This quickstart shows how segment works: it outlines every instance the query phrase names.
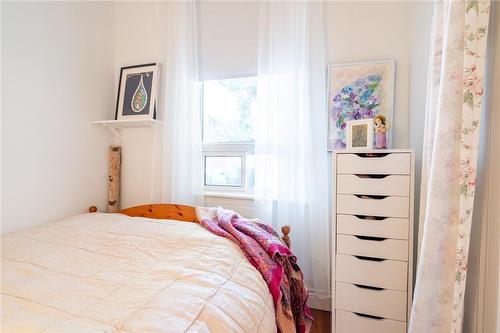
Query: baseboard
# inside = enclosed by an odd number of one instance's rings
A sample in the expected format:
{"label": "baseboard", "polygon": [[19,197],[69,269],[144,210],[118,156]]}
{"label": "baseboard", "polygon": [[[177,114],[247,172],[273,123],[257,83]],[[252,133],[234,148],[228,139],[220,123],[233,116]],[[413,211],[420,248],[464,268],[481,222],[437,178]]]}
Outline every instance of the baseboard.
{"label": "baseboard", "polygon": [[310,292],[307,304],[311,308],[317,309],[325,311],[331,311],[331,296],[322,294],[318,294],[313,292]]}

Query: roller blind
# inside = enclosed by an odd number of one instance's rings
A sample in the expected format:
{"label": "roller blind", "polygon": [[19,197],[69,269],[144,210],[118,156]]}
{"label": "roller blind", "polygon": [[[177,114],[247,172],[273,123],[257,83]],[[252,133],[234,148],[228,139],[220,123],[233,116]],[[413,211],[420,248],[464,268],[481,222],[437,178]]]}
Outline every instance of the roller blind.
{"label": "roller blind", "polygon": [[229,78],[256,75],[257,71],[259,15],[259,2],[245,1],[232,2],[212,1],[199,1],[198,6],[198,48],[199,76],[201,80]]}

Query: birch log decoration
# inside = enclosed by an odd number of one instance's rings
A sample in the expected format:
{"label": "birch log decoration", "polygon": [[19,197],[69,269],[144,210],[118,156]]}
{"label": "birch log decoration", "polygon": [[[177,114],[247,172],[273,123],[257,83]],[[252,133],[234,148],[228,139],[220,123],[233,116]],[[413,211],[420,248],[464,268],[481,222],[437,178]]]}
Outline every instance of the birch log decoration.
{"label": "birch log decoration", "polygon": [[110,146],[109,157],[109,175],[108,198],[108,213],[114,213],[119,211],[119,199],[120,183],[121,151],[121,147],[113,145],[114,146]]}

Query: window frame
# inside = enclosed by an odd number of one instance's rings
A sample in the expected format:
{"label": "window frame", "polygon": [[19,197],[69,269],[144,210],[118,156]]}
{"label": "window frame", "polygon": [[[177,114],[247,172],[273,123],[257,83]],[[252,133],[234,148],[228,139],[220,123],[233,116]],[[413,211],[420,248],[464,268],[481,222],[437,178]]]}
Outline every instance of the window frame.
{"label": "window frame", "polygon": [[[247,178],[248,178],[246,165],[247,163],[247,155],[254,154],[255,148],[254,142],[239,142],[237,143],[209,143],[203,144],[202,154],[203,162],[203,190],[207,192],[232,192],[250,194],[254,194],[248,188]],[[241,186],[208,185],[206,185],[206,157],[235,157],[233,156],[241,157]]]}
{"label": "window frame", "polygon": [[[246,173],[246,154],[239,152],[203,152],[203,185],[205,191],[234,191],[241,192],[246,189],[246,181],[245,177]],[[240,157],[241,161],[240,173],[241,185],[207,185],[206,162],[206,157]]]}
{"label": "window frame", "polygon": [[[249,155],[253,155],[255,152],[255,141],[229,142],[213,142],[207,143],[203,142],[205,128],[204,127],[204,105],[203,101],[204,97],[204,81],[208,81],[245,78],[251,78],[256,76],[249,75],[247,76],[224,78],[217,79],[201,80],[200,89],[201,100],[200,107],[200,117],[202,132],[202,153],[203,191],[206,193],[214,193],[218,192],[249,195],[253,195],[253,191],[248,190],[247,157]],[[206,161],[206,157],[231,157],[233,156],[241,156],[242,165],[241,166],[241,174],[242,186],[206,185],[206,169],[205,165]]]}

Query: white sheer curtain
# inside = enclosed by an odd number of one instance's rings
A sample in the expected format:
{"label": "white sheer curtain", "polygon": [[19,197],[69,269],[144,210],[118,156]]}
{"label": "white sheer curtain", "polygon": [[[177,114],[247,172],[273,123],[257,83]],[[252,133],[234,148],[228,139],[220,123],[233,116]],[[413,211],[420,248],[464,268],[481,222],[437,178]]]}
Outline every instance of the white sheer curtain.
{"label": "white sheer curtain", "polygon": [[323,6],[322,2],[290,1],[267,1],[261,3],[261,13],[259,47],[257,103],[257,113],[254,120],[255,136],[255,195],[260,217],[272,223],[276,229],[288,223],[292,229],[292,249],[299,259],[299,264],[304,272],[306,284],[313,293],[327,295],[330,291],[329,275],[330,267],[327,171],[326,118],[325,45],[323,19]]}
{"label": "white sheer curtain", "polygon": [[470,235],[476,180],[476,175],[479,146],[480,117],[484,90],[483,86],[490,1],[435,1],[432,37],[424,143],[421,195],[422,240],[420,250],[410,327],[410,332],[458,332],[462,330],[464,298]]}
{"label": "white sheer curtain", "polygon": [[199,97],[200,91],[198,77],[197,54],[197,17],[195,1],[165,2],[166,8],[167,40],[166,55],[164,67],[166,91],[164,105],[165,114],[163,128],[163,155],[162,171],[163,181],[162,201],[184,204],[195,205],[201,205],[202,177],[202,146]]}

